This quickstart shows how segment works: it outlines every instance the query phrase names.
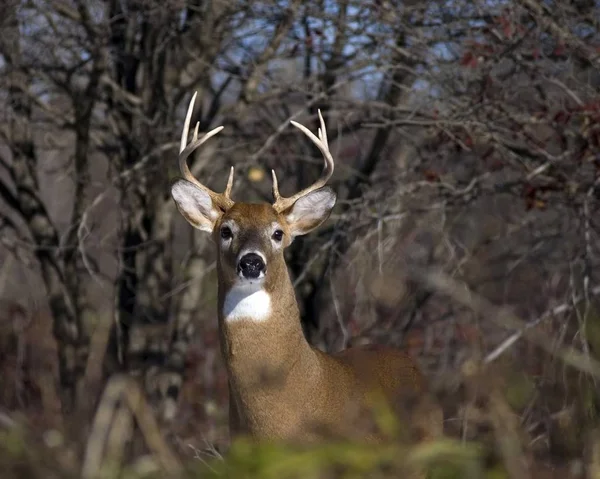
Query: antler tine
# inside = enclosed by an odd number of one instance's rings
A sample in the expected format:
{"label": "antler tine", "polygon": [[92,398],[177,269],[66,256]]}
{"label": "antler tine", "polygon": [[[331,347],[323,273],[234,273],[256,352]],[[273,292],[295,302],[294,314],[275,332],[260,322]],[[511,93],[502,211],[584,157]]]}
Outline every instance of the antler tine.
{"label": "antler tine", "polygon": [[194,92],[194,94],[191,99],[188,107],[180,141],[180,148],[179,153],[180,151],[180,155],[186,147],[189,133],[189,127],[197,93],[198,92]]}
{"label": "antler tine", "polygon": [[324,120],[320,110],[318,110],[318,114],[320,122],[320,127],[318,130],[318,137],[313,134],[309,129],[297,122],[291,120],[291,123],[308,137],[322,153],[324,160],[324,167],[322,175],[315,183],[292,196],[287,198],[281,196],[278,189],[278,181],[274,170],[272,170],[274,203],[273,206],[278,212],[284,211],[293,205],[298,199],[315,190],[321,188],[325,185],[332,175],[334,170],[334,160],[329,149],[326,129]]}
{"label": "antler tine", "polygon": [[219,133],[224,127],[220,126],[206,133],[202,137],[198,138],[199,122],[195,126],[192,141],[187,145],[187,141],[189,134],[189,128],[197,93],[195,92],[188,107],[180,142],[179,165],[182,176],[189,181],[208,193],[216,206],[227,209],[231,207],[234,203],[230,198],[233,182],[234,169],[232,166],[225,191],[222,193],[217,193],[205,186],[193,176],[187,164],[188,157],[198,148],[209,139]]}

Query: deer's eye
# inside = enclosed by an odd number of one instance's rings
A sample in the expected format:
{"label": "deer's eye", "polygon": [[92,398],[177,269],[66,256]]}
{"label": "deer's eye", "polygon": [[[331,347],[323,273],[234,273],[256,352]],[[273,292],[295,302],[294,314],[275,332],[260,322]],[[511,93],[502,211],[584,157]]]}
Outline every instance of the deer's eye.
{"label": "deer's eye", "polygon": [[279,230],[275,230],[272,236],[273,240],[277,241],[278,242],[282,241],[283,237],[284,234],[282,230],[278,229]]}
{"label": "deer's eye", "polygon": [[220,230],[220,235],[223,240],[228,240],[232,238],[233,234],[231,228],[230,228],[227,226],[223,226]]}

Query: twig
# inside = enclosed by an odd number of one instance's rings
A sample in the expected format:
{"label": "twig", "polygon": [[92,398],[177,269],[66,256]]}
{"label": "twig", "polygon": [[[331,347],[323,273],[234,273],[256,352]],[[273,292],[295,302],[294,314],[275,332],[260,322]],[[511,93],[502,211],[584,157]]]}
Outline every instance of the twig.
{"label": "twig", "polygon": [[[115,435],[112,431],[116,416],[120,417],[122,422],[122,410],[118,409],[122,400],[130,411],[143,435],[149,449],[155,454],[164,470],[173,473],[181,472],[182,467],[178,459],[171,451],[160,431],[152,410],[145,399],[142,389],[134,379],[125,375],[119,375],[111,378],[106,387],[96,413],[91,432],[86,447],[81,474],[84,479],[96,478],[104,463],[105,451],[108,447],[106,443],[109,438],[115,441]],[[122,430],[119,424],[115,426]]]}
{"label": "twig", "polygon": [[547,352],[560,358],[564,363],[596,377],[600,379],[600,362],[570,347],[555,347],[552,341],[545,334],[527,327],[527,323],[508,310],[499,308],[469,289],[446,274],[439,271],[425,270],[416,265],[410,265],[407,269],[407,275],[437,291],[447,295],[456,301],[470,308],[475,312],[484,316],[489,320],[498,325],[505,328],[518,330],[523,338],[538,346]]}
{"label": "twig", "polygon": [[[577,302],[581,301],[584,298],[581,296],[577,296],[568,303],[561,304],[545,312],[533,321],[527,322],[523,329],[512,334],[507,338],[490,353],[484,358],[484,363],[489,363],[495,360],[500,356],[518,340],[523,336],[524,330],[532,328],[536,326],[549,317],[561,314],[573,309]],[[589,293],[593,296],[596,296],[600,294],[600,286],[591,289]]]}
{"label": "twig", "polygon": [[[82,256],[83,263],[90,275],[100,284],[99,277],[94,273],[94,269],[90,263],[85,251],[84,240],[84,232],[88,232],[87,223],[90,213],[106,196],[111,188],[106,188],[103,192],[99,193],[83,213],[81,217],[77,232],[79,250]],[[134,165],[130,168],[120,173],[117,178],[119,180],[126,180],[141,169],[154,156],[179,146],[178,142],[169,142],[155,148],[143,157]]]}
{"label": "twig", "polygon": [[291,121],[297,119],[307,109],[327,97],[323,94],[322,94],[316,96],[310,101],[291,115],[279,125],[273,133],[269,136],[261,147],[249,157],[249,162],[256,162],[271,146],[276,139],[288,128]]}
{"label": "twig", "polygon": [[97,397],[103,376],[104,357],[105,357],[112,327],[112,318],[108,317],[100,317],[90,339],[89,352],[86,363],[83,377],[78,385],[79,391],[78,396],[80,409],[79,413],[82,420],[86,420],[88,417],[89,408]]}
{"label": "twig", "polygon": [[566,86],[563,82],[556,78],[547,78],[547,81],[556,85],[563,89],[579,106],[584,106],[584,102],[581,99],[573,90]]}
{"label": "twig", "polygon": [[293,282],[293,288],[297,287],[303,280],[306,275],[307,275],[309,270],[311,266],[315,262],[320,258],[322,253],[331,247],[336,241],[335,239],[331,239],[322,245],[315,253],[309,261],[307,261],[303,270]]}
{"label": "twig", "polygon": [[342,335],[342,348],[345,349],[348,347],[349,334],[341,316],[341,313],[333,281],[329,281],[332,299],[334,305],[334,309],[336,314],[336,319],[341,331]]}

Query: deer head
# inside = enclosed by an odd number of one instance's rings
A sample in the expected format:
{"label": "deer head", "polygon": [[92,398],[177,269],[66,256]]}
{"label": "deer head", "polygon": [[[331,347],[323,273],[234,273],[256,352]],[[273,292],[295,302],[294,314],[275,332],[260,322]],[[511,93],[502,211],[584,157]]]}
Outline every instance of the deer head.
{"label": "deer head", "polygon": [[194,95],[189,106],[181,139],[179,161],[180,169],[184,178],[174,182],[171,189],[172,195],[180,212],[192,226],[210,234],[217,247],[219,280],[228,288],[249,286],[253,288],[273,286],[285,269],[283,252],[296,236],[304,235],[321,225],[329,216],[335,204],[336,195],[332,189],[325,186],[334,169],[334,161],[329,151],[324,121],[319,111],[320,125],[318,137],[296,122],[290,122],[309,137],[322,153],[324,158],[324,170],[320,179],[310,186],[288,198],[280,196],[276,174],[272,171],[274,203],[270,204],[236,203],[231,198],[234,170],[232,166],[224,193],[216,193],[205,186],[192,175],[187,165],[189,155],[211,137],[220,132],[224,127],[215,128],[198,139],[198,123],[194,131],[192,141],[187,144],[190,123],[196,95]]}

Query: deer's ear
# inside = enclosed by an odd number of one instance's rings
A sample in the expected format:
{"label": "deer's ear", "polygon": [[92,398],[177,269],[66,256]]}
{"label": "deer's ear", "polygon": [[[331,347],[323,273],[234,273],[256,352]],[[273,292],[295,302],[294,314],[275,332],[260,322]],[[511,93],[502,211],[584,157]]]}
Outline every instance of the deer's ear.
{"label": "deer's ear", "polygon": [[187,180],[179,179],[174,182],[171,187],[171,194],[180,212],[189,223],[194,227],[200,230],[212,233],[215,225],[222,213],[219,209],[215,207],[208,193]]}
{"label": "deer's ear", "polygon": [[329,187],[323,187],[313,191],[300,198],[284,213],[290,229],[292,237],[298,236],[306,234],[320,226],[330,215],[336,201],[336,193]]}

